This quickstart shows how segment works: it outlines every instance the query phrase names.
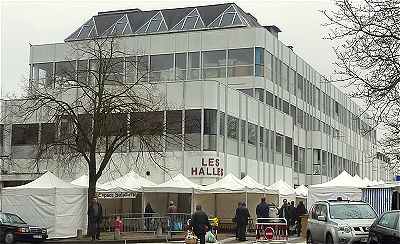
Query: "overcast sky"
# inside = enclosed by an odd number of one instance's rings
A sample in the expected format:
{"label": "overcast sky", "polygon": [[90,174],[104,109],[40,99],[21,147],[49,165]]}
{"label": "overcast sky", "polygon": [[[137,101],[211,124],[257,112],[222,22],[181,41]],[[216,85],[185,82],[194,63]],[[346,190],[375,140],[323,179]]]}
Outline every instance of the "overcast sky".
{"label": "overcast sky", "polygon": [[[8,94],[18,92],[23,82],[27,80],[29,69],[29,43],[34,44],[55,43],[60,42],[98,12],[112,10],[138,8],[145,10],[224,3],[233,1],[207,0],[198,1],[192,0],[179,1],[170,0],[122,1],[124,0],[96,1],[83,0],[79,1],[54,0],[50,1],[14,1],[1,1],[1,78],[0,82],[3,98]],[[244,11],[252,13],[261,25],[277,25],[282,31],[279,35],[279,39],[285,44],[294,46],[294,51],[321,73],[328,76],[332,73],[335,56],[330,42],[322,39],[327,31],[321,25],[325,20],[319,11],[323,9],[329,9],[333,7],[332,2],[328,0],[323,1],[299,0],[286,1],[280,0],[239,0],[235,1]]]}

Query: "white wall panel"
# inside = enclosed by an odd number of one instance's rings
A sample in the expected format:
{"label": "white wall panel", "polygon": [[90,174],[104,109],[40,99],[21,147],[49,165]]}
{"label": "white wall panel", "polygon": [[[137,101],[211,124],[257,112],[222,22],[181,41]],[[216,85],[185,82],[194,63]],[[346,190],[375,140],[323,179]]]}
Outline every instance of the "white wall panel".
{"label": "white wall panel", "polygon": [[218,105],[218,83],[213,81],[205,81],[204,84],[204,90],[203,94],[204,98],[204,107],[206,108],[210,108],[217,109]]}
{"label": "white wall panel", "polygon": [[166,83],[167,89],[166,87],[167,105],[170,110],[182,109],[183,105],[183,84],[181,83]]}
{"label": "white wall panel", "polygon": [[188,108],[201,108],[202,106],[202,102],[203,90],[201,82],[186,82],[184,86],[185,90],[185,107]]}

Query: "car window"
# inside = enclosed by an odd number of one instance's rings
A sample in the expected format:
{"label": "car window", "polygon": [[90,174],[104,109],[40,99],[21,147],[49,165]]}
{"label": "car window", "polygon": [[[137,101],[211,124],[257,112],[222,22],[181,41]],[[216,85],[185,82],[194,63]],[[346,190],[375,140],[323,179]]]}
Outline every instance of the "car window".
{"label": "car window", "polygon": [[325,205],[321,205],[320,208],[320,214],[318,215],[323,216],[324,216],[326,220],[327,218],[327,206]]}
{"label": "car window", "polygon": [[25,223],[21,218],[16,215],[12,214],[0,214],[1,222],[3,223],[20,224],[25,224]]}
{"label": "car window", "polygon": [[398,215],[396,212],[388,212],[390,213],[385,213],[381,218],[378,223],[380,225],[388,228],[395,229],[396,229],[397,225]]}
{"label": "car window", "polygon": [[314,205],[313,209],[312,210],[312,214],[311,212],[312,219],[317,219],[318,215],[318,214],[320,211],[320,205]]}
{"label": "car window", "polygon": [[367,204],[339,204],[335,205],[331,205],[330,210],[330,217],[334,219],[372,219],[376,218],[376,214],[374,210]]}

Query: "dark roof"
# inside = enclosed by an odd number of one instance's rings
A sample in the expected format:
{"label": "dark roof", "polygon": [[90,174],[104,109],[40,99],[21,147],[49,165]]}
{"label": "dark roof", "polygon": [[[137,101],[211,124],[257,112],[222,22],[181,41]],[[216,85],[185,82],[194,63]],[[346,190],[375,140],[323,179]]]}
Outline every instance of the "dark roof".
{"label": "dark roof", "polygon": [[[74,41],[108,36],[110,35],[123,36],[135,34],[144,34],[160,32],[181,31],[188,31],[196,29],[224,28],[237,27],[259,27],[261,26],[253,16],[245,12],[234,3],[226,3],[221,4],[180,8],[155,10],[143,11],[139,9],[113,10],[115,11],[100,12],[94,16],[65,39],[65,41]],[[190,24],[184,25],[188,15],[193,12],[196,13],[195,8],[200,15],[196,20],[196,16],[191,18]],[[193,24],[195,20],[201,24]]]}

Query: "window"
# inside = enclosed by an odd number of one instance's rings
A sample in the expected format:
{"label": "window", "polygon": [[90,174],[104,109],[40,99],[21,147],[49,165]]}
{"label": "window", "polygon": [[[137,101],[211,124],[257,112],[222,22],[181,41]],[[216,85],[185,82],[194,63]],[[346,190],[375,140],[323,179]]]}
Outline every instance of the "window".
{"label": "window", "polygon": [[185,110],[185,119],[184,123],[185,133],[185,150],[190,151],[196,151],[201,149],[201,110],[199,109],[194,109],[192,110]]}
{"label": "window", "polygon": [[319,149],[313,149],[313,175],[320,175],[321,173],[321,150]]}
{"label": "window", "polygon": [[289,107],[290,107],[288,102],[284,100],[283,101],[283,112],[288,115],[289,115],[289,109],[290,111]]}
{"label": "window", "polygon": [[203,79],[212,78],[222,78],[226,77],[226,50],[218,50],[216,51],[208,51],[202,52],[203,75]]}
{"label": "window", "polygon": [[290,105],[290,116],[292,117],[294,125],[296,122],[296,107],[294,105]]}
{"label": "window", "polygon": [[294,95],[295,95],[295,85],[296,85],[295,81],[296,73],[293,69],[289,69],[289,92]]}
{"label": "window", "polygon": [[248,124],[248,143],[252,145],[256,146],[257,136],[257,126],[255,124],[249,123]]}
{"label": "window", "polygon": [[173,76],[172,77],[173,71],[173,55],[171,54],[164,54],[160,55],[151,55],[150,59],[151,81],[165,81],[172,80]]}
{"label": "window", "polygon": [[254,49],[252,48],[244,48],[242,49],[232,49],[228,50],[228,77],[253,76],[253,67]]}
{"label": "window", "polygon": [[122,58],[111,58],[113,59],[105,60],[103,62],[104,72],[103,80],[104,84],[120,84],[124,82],[124,59]]}
{"label": "window", "polygon": [[190,52],[188,55],[188,70],[189,68],[188,79],[191,80],[199,80],[200,78],[200,53],[198,52]]}
{"label": "window", "polygon": [[78,60],[77,75],[78,82],[85,84],[87,84],[88,76],[89,72],[88,71],[89,69],[88,64],[88,60]]}
{"label": "window", "polygon": [[260,102],[264,102],[264,89],[260,88],[255,88],[256,97]]}
{"label": "window", "polygon": [[162,16],[161,11],[156,14],[156,15],[152,17],[150,21],[149,21],[144,25],[137,30],[136,33],[146,33],[159,32],[168,30],[168,29]]}
{"label": "window", "polygon": [[12,127],[12,134],[11,145],[15,146],[24,145],[36,145],[38,142],[39,128],[39,124],[13,124]]}
{"label": "window", "polygon": [[266,92],[266,102],[269,106],[273,107],[274,105],[274,101],[273,103],[274,98],[273,94],[267,91]]}
{"label": "window", "polygon": [[238,139],[239,127],[239,119],[228,115],[227,126],[227,134],[228,138],[237,139]]}
{"label": "window", "polygon": [[373,219],[377,217],[376,214],[372,208],[367,204],[340,204],[336,205],[331,205],[330,208],[330,214],[332,219]]}
{"label": "window", "polygon": [[305,149],[301,147],[299,147],[299,172],[301,173],[305,173]]}
{"label": "window", "polygon": [[293,152],[294,156],[294,163],[293,167],[295,172],[299,172],[298,163],[299,159],[298,146],[294,145],[294,154]]}
{"label": "window", "polygon": [[192,29],[203,28],[204,26],[204,24],[197,9],[193,9],[185,18],[186,19],[181,20],[177,25],[172,28],[172,30],[188,30]]}
{"label": "window", "polygon": [[38,64],[33,64],[33,78],[34,80],[39,82],[39,84],[43,85],[46,87],[52,87],[54,78],[53,75],[53,63],[42,63]]}
{"label": "window", "polygon": [[187,53],[176,53],[175,56],[175,80],[179,81],[180,80],[186,80],[186,70],[187,72],[186,63],[186,59]]}
{"label": "window", "polygon": [[299,109],[297,109],[297,124],[299,124],[303,129],[304,125],[303,116],[303,111]]}
{"label": "window", "polygon": [[292,138],[285,136],[285,153],[289,155],[292,155]]}
{"label": "window", "polygon": [[219,133],[221,136],[225,136],[225,114],[224,112],[220,112],[220,124]]}
{"label": "window", "polygon": [[273,75],[272,68],[273,62],[273,58],[272,54],[270,54],[267,50],[265,53],[265,76],[268,80],[272,81]]}
{"label": "window", "polygon": [[67,86],[76,81],[76,62],[74,61],[66,61],[62,62],[59,62],[55,63],[55,80],[58,85],[63,86]]}
{"label": "window", "polygon": [[167,145],[167,150],[172,151],[173,151],[181,150],[181,146],[182,124],[182,112],[181,110],[177,110],[175,111],[167,111],[166,114],[166,125],[167,139],[166,137]]}
{"label": "window", "polygon": [[304,99],[303,94],[303,78],[299,73],[297,76],[297,94],[296,94],[298,98]]}
{"label": "window", "polygon": [[276,152],[281,153],[282,153],[283,149],[282,151],[283,143],[283,135],[282,135],[278,133],[276,133]]}
{"label": "window", "polygon": [[322,160],[321,171],[322,175],[326,176],[327,174],[327,152],[322,150]]}
{"label": "window", "polygon": [[254,89],[238,89],[239,91],[244,93],[249,96],[254,97],[253,90]]}
{"label": "window", "polygon": [[137,67],[136,66],[137,72],[137,76],[136,80],[139,81],[146,81],[148,80],[149,70],[150,70],[149,63],[149,56],[141,56],[137,57],[137,63],[136,61]]}
{"label": "window", "polygon": [[136,135],[160,135],[163,133],[164,129],[164,113],[161,111],[152,111],[150,112],[141,112],[131,113],[130,116],[130,133]]}
{"label": "window", "polygon": [[259,47],[256,47],[255,50],[255,76],[264,76],[264,49]]}
{"label": "window", "polygon": [[383,215],[379,221],[378,224],[385,227],[396,230],[396,229],[399,230],[399,224],[397,224],[399,217],[399,215],[395,212],[388,212]]}
{"label": "window", "polygon": [[40,143],[43,144],[50,144],[55,142],[57,131],[56,125],[53,123],[42,123],[41,126],[41,130]]}
{"label": "window", "polygon": [[288,72],[289,68],[286,64],[285,65],[282,61],[281,65],[282,63],[281,70],[281,77],[282,85],[288,92],[289,90],[289,83],[288,74],[289,76]]}
{"label": "window", "polygon": [[222,14],[209,25],[209,27],[219,27],[235,25],[241,25],[243,24],[235,8],[234,8],[232,4],[228,9],[223,12],[223,14]]}

